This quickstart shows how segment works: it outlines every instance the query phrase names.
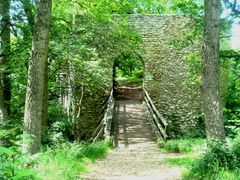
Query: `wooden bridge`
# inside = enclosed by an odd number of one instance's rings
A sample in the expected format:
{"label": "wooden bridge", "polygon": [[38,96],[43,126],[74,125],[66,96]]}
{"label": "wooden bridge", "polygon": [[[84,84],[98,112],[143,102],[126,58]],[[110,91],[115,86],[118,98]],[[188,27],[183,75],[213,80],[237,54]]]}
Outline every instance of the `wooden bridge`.
{"label": "wooden bridge", "polygon": [[113,98],[113,91],[107,100],[104,116],[95,133],[94,141],[100,138],[108,138],[113,135],[116,148],[110,151],[106,157],[94,163],[90,163],[88,168],[91,171],[84,174],[80,177],[85,180],[130,180],[134,179],[157,180],[167,180],[172,179],[177,180],[181,179],[181,174],[184,168],[170,166],[164,162],[164,159],[175,156],[176,155],[160,153],[156,143],[157,138],[164,140],[166,140],[167,136],[166,132],[168,124],[157,110],[144,87],[143,91],[139,91],[140,96],[128,98]]}
{"label": "wooden bridge", "polygon": [[99,125],[93,135],[93,142],[101,138],[110,139],[108,138],[113,137],[114,143],[116,147],[130,147],[128,148],[148,146],[153,143],[155,143],[157,139],[162,140],[166,140],[168,136],[167,135],[167,128],[168,124],[161,114],[159,112],[155,106],[148,93],[144,87],[137,93],[141,93],[143,97],[139,96],[130,98],[115,98],[113,95],[113,90],[112,90],[104,107],[104,111],[102,119]]}

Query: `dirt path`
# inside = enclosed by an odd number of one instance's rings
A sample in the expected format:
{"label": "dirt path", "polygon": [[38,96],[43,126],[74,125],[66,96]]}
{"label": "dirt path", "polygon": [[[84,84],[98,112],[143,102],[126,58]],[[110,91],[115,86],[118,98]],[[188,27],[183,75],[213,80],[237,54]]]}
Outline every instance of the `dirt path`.
{"label": "dirt path", "polygon": [[133,150],[126,148],[118,148],[120,149],[115,149],[111,151],[106,158],[100,160],[95,163],[88,166],[90,173],[83,176],[82,175],[83,179],[92,180],[136,180],[140,179],[149,180],[176,180],[181,179],[181,174],[184,169],[182,168],[172,166],[164,162],[164,158],[176,156],[177,155],[173,155],[167,154],[169,155],[159,153],[156,148],[141,148],[137,150]]}
{"label": "dirt path", "polygon": [[89,164],[88,168],[90,172],[82,176],[83,179],[94,180],[133,180],[137,179],[156,180],[173,180],[180,179],[183,168],[174,167],[164,162],[164,159],[169,157],[180,156],[176,154],[164,154],[159,151],[156,144],[156,139],[147,120],[146,113],[146,106],[142,104],[140,100],[136,98],[135,100],[117,100],[115,110],[115,142],[116,148],[110,151],[107,157],[100,160],[93,164]]}

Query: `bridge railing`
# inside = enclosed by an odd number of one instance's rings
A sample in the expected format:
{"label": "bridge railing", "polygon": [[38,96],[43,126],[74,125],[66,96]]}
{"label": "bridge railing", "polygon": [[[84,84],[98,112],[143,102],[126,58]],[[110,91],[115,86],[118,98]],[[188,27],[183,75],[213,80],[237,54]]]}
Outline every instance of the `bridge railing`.
{"label": "bridge railing", "polygon": [[143,87],[143,91],[144,99],[145,101],[149,111],[152,117],[149,120],[152,127],[153,128],[156,135],[159,139],[161,139],[166,140],[168,136],[167,134],[167,130],[168,124],[167,122],[157,109],[149,95],[146,89],[144,88]]}
{"label": "bridge railing", "polygon": [[105,138],[109,138],[111,133],[111,128],[112,124],[113,114],[115,102],[113,95],[113,89],[112,89],[108,98],[104,104],[102,112],[102,114],[100,122],[98,126],[94,132],[92,136],[93,138],[92,142],[94,142],[103,137]]}

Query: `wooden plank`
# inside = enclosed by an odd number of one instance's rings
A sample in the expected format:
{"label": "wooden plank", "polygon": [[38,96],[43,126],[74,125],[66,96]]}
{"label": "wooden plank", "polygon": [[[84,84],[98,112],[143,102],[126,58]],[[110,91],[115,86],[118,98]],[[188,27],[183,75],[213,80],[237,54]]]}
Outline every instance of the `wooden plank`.
{"label": "wooden plank", "polygon": [[157,117],[154,113],[150,105],[148,100],[146,99],[145,99],[147,106],[152,116],[154,121],[162,135],[165,140],[167,137],[168,137],[165,131],[162,127],[160,123],[158,122],[158,118]]}
{"label": "wooden plank", "polygon": [[94,132],[92,136],[93,137],[97,136],[96,135],[102,127],[104,123],[104,121],[102,120]]}
{"label": "wooden plank", "polygon": [[110,134],[109,131],[111,131],[111,127],[112,115],[112,111],[113,95],[113,91],[111,91],[111,95],[109,97],[107,108],[107,109],[104,116],[104,120],[106,125],[104,130],[104,134]]}
{"label": "wooden plank", "polygon": [[157,138],[163,140],[162,136],[159,131],[155,131],[155,134]]}
{"label": "wooden plank", "polygon": [[158,139],[162,139],[162,136],[159,131],[155,123],[154,122],[152,115],[149,120],[150,123],[153,131],[155,134],[155,135]]}
{"label": "wooden plank", "polygon": [[109,97],[107,108],[105,112],[104,120],[105,124],[104,133],[105,138],[108,138],[106,137],[110,136],[111,132],[112,121],[113,117],[114,101],[113,94],[113,90],[112,88],[111,93]]}
{"label": "wooden plank", "polygon": [[102,128],[101,128],[96,137],[93,139],[93,143],[97,141],[95,140],[98,140],[101,135],[102,135],[104,131],[104,127]]}
{"label": "wooden plank", "polygon": [[152,117],[153,116],[149,117],[149,121],[153,131],[157,130],[156,129],[156,127],[153,121]]}
{"label": "wooden plank", "polygon": [[150,103],[150,104],[152,107],[152,108],[156,114],[159,118],[160,120],[161,118],[161,120],[164,125],[165,126],[169,125],[168,124],[161,114],[159,112],[152,101],[148,93],[144,87],[143,90],[144,88],[144,92],[147,98]]}
{"label": "wooden plank", "polygon": [[105,113],[103,112],[105,111],[108,104],[109,99],[113,97],[111,97],[113,94],[113,90],[112,88],[108,96],[104,102],[103,105],[103,109],[102,107],[101,113]]}
{"label": "wooden plank", "polygon": [[111,132],[112,122],[113,116],[114,106],[114,102],[115,104],[114,97],[111,102],[111,103],[108,113],[107,118],[106,122],[107,121],[106,127],[107,125],[106,130],[106,136],[110,136]]}
{"label": "wooden plank", "polygon": [[152,107],[152,108],[159,118],[159,120],[160,118],[162,122],[166,127],[168,124],[161,114],[159,112],[154,104],[151,99],[148,93],[144,87],[144,91],[147,98],[150,103],[150,104]]}
{"label": "wooden plank", "polygon": [[114,101],[113,94],[113,90],[112,88],[109,96],[107,100],[105,101],[103,110],[101,111],[105,113],[100,117],[102,118],[100,123],[94,132],[93,135],[94,138],[93,141],[94,142],[102,135],[110,136],[111,130],[111,126],[113,117]]}

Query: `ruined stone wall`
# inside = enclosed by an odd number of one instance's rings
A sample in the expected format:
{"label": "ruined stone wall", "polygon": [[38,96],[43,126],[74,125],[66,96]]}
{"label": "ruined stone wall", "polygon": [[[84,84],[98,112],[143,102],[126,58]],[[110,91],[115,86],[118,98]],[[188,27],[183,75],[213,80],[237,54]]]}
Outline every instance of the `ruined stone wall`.
{"label": "ruined stone wall", "polygon": [[[195,83],[191,83],[188,79],[190,71],[186,58],[189,54],[198,52],[197,45],[193,45],[188,47],[182,48],[173,45],[173,41],[183,37],[183,34],[188,31],[187,23],[190,22],[190,18],[186,16],[174,15],[128,15],[129,19],[129,25],[133,26],[142,38],[143,42],[142,46],[145,52],[141,55],[144,63],[144,85],[158,109],[167,121],[169,123],[168,134],[171,136],[175,136],[191,134],[198,130],[198,117],[201,112],[199,87]],[[94,131],[98,123],[103,102],[108,95],[112,85],[112,71],[114,59],[107,61],[102,66],[108,68],[104,76],[108,77],[105,82],[96,89],[96,92],[85,92],[84,94],[82,110],[80,122],[82,136],[90,137],[91,133],[87,133],[91,130]],[[121,20],[121,16],[116,16],[117,21]]]}
{"label": "ruined stone wall", "polygon": [[145,65],[144,82],[145,88],[148,90],[151,97],[159,110],[170,124],[169,129],[169,133],[174,136],[187,134],[191,131],[192,134],[197,128],[199,111],[200,113],[199,87],[193,83],[192,84],[187,81],[188,75],[190,70],[185,59],[189,53],[194,53],[197,49],[193,46],[185,48],[179,48],[173,45],[172,44],[173,40],[176,40],[183,36],[184,32],[188,31],[186,24],[190,21],[189,17],[176,15],[129,15],[129,24],[133,25],[143,39],[143,47],[146,52],[142,56]]}

